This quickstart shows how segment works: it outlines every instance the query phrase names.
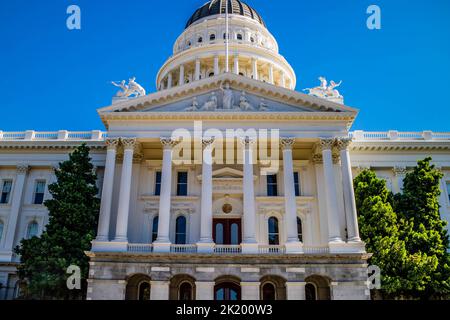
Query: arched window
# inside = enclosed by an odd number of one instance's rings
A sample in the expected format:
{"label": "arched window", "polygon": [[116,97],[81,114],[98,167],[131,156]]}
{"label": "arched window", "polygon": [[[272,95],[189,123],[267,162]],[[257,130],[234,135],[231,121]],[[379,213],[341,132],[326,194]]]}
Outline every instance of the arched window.
{"label": "arched window", "polygon": [[231,226],[231,245],[239,245],[239,225],[237,223],[233,223]]}
{"label": "arched window", "polygon": [[203,38],[201,37],[198,38],[198,43],[202,43],[203,42]]}
{"label": "arched window", "polygon": [[192,285],[188,282],[184,282],[180,285],[179,290],[179,300],[185,301],[189,301],[193,300],[193,290]]}
{"label": "arched window", "polygon": [[262,300],[267,301],[272,301],[276,300],[276,289],[273,283],[268,282],[264,284],[262,290]]}
{"label": "arched window", "polygon": [[150,300],[150,283],[146,281],[140,283],[138,289],[138,299],[139,301]]}
{"label": "arched window", "polygon": [[221,223],[217,223],[215,227],[216,240],[215,243],[219,245],[224,244],[224,225]]}
{"label": "arched window", "polygon": [[211,77],[215,76],[214,75],[214,72],[210,72],[208,76]]}
{"label": "arched window", "polygon": [[269,245],[279,245],[279,228],[278,219],[274,217],[270,217],[268,221],[268,239]]}
{"label": "arched window", "polygon": [[298,216],[297,219],[297,225],[298,237],[300,242],[303,242],[303,238],[302,223],[301,219]]}
{"label": "arched window", "polygon": [[35,221],[33,221],[29,223],[27,229],[26,239],[30,239],[38,235],[38,229],[39,227],[37,222]]}
{"label": "arched window", "polygon": [[317,300],[316,289],[316,287],[311,283],[307,283],[305,287],[305,290],[306,300],[314,301]]}
{"label": "arched window", "polygon": [[210,41],[214,41],[216,39],[216,35],[215,34],[211,34],[210,37]]}
{"label": "arched window", "polygon": [[178,244],[186,244],[186,218],[183,216],[179,216],[176,221],[176,236],[175,243]]}
{"label": "arched window", "polygon": [[225,282],[220,284],[215,287],[215,300],[218,301],[236,301],[241,299],[241,291],[240,286],[234,283],[229,282]]}
{"label": "arched window", "polygon": [[237,34],[237,40],[243,40],[243,38],[242,34]]}
{"label": "arched window", "polygon": [[0,220],[0,242],[2,239],[4,227],[4,224],[2,220]]}
{"label": "arched window", "polygon": [[157,216],[156,215],[153,219],[152,228],[152,243],[157,240],[158,234],[159,217]]}

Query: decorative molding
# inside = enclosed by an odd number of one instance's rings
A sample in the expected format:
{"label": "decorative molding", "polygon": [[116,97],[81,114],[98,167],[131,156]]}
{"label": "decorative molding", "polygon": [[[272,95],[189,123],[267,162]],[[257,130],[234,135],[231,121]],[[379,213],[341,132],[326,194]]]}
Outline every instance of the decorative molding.
{"label": "decorative molding", "polygon": [[124,149],[127,150],[134,149],[136,146],[137,142],[136,138],[120,138],[121,143]]}
{"label": "decorative molding", "polygon": [[211,146],[214,143],[215,139],[214,137],[209,137],[211,138],[203,138],[202,141],[202,145],[203,149],[207,149],[206,148]]}
{"label": "decorative molding", "polygon": [[108,150],[116,150],[120,143],[120,138],[107,138],[105,141],[106,146]]}
{"label": "decorative molding", "polygon": [[246,147],[248,147],[255,144],[256,142],[256,138],[251,137],[247,136],[243,137],[240,137],[239,140],[242,145]]}
{"label": "decorative molding", "polygon": [[287,137],[289,138],[282,138],[280,139],[280,143],[282,147],[283,150],[292,150],[292,148],[295,142],[295,138]]}
{"label": "decorative molding", "polygon": [[337,147],[339,151],[347,150],[351,144],[352,143],[352,139],[350,138],[340,138],[336,139],[336,147]]}
{"label": "decorative molding", "polygon": [[180,143],[180,141],[172,138],[173,137],[162,137],[161,136],[160,141],[164,148],[172,148],[178,144]]}
{"label": "decorative molding", "polygon": [[28,166],[30,165],[22,164],[20,165],[18,165],[16,169],[17,174],[22,175],[24,175],[28,173],[30,167]]}
{"label": "decorative molding", "polygon": [[332,150],[333,147],[335,143],[335,139],[331,138],[321,138],[318,144],[319,150],[323,152],[325,150]]}
{"label": "decorative molding", "polygon": [[407,168],[404,166],[394,166],[396,167],[392,168],[392,173],[393,171],[394,176],[402,176],[406,174],[407,172]]}

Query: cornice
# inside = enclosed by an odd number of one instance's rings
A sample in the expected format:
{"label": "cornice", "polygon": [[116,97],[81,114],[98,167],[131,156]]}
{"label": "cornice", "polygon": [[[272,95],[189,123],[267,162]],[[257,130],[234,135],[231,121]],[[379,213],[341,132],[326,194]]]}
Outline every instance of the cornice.
{"label": "cornice", "polygon": [[357,142],[355,141],[351,144],[350,149],[352,152],[361,151],[446,151],[450,150],[450,141],[445,142],[441,141],[422,141],[418,142],[396,141],[385,142],[377,141],[373,141]]}
{"label": "cornice", "polygon": [[106,144],[103,142],[74,141],[57,142],[28,141],[0,141],[0,149],[3,150],[70,150],[74,149],[78,147],[84,143],[90,148],[96,150],[106,150]]}

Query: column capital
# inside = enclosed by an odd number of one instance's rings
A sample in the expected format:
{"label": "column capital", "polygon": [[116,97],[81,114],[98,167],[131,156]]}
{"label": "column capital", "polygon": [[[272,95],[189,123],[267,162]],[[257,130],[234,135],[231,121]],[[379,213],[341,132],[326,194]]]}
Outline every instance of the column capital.
{"label": "column capital", "polygon": [[203,149],[205,149],[209,147],[214,143],[215,139],[214,137],[209,137],[211,138],[203,138],[202,141],[202,145]]}
{"label": "column capital", "polygon": [[164,148],[172,148],[178,144],[180,143],[180,141],[172,138],[173,137],[162,137],[161,136],[160,141]]}
{"label": "column capital", "polygon": [[352,139],[347,137],[345,138],[340,138],[336,139],[336,145],[339,150],[339,151],[343,151],[347,150],[352,142]]}
{"label": "column capital", "polygon": [[256,138],[248,136],[244,136],[246,137],[239,137],[239,140],[242,145],[246,147],[253,145],[256,143]]}
{"label": "column capital", "polygon": [[407,169],[406,166],[395,166],[392,168],[392,172],[393,172],[395,176],[405,175],[407,173]]}
{"label": "column capital", "polygon": [[107,147],[108,150],[116,150],[120,142],[120,138],[107,138],[105,141],[105,143]]}
{"label": "column capital", "polygon": [[332,150],[333,147],[335,142],[335,139],[331,138],[323,138],[322,140],[321,138],[318,144],[319,149],[323,152],[323,151],[328,150]]}
{"label": "column capital", "polygon": [[280,140],[280,143],[282,147],[283,150],[291,150],[295,142],[295,138],[289,137],[285,138],[281,138]]}
{"label": "column capital", "polygon": [[125,150],[130,149],[134,149],[137,143],[136,138],[120,138],[122,145],[123,146]]}
{"label": "column capital", "polygon": [[21,164],[16,167],[17,174],[21,174],[24,175],[28,173],[30,167],[28,166],[30,165],[25,164]]}

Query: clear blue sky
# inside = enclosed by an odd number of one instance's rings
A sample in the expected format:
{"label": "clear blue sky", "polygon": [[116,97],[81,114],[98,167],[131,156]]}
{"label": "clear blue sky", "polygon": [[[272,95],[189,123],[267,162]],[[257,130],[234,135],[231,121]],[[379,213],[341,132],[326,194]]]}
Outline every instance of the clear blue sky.
{"label": "clear blue sky", "polygon": [[[134,75],[150,93],[155,90],[155,77],[159,68],[171,54],[173,44],[189,17],[205,0],[128,0],[124,1],[102,0],[23,0],[19,1],[1,1],[0,9],[0,130],[87,130],[104,128],[95,109],[111,104],[111,97],[116,91],[107,81],[126,79]],[[320,0],[247,0],[262,16],[278,41],[281,52],[295,69],[298,79],[297,90],[317,85],[317,76],[323,75],[330,79],[344,81],[341,90],[346,99],[346,104],[362,110],[353,129],[374,130],[421,130],[450,131],[450,0]],[[66,27],[66,10],[69,4],[78,4],[82,11],[82,31],[69,31]],[[382,10],[382,31],[371,31],[366,28],[366,9],[371,4],[378,4]]]}

